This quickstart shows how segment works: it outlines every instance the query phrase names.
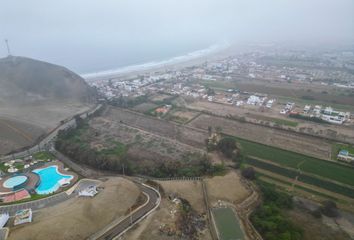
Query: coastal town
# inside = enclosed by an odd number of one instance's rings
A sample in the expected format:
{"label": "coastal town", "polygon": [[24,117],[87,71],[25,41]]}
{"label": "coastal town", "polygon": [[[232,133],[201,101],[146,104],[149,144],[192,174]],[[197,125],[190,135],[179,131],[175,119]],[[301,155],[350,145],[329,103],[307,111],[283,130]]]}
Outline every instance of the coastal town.
{"label": "coastal town", "polygon": [[[351,52],[330,53],[317,56],[308,55],[302,52],[270,53],[251,52],[220,60],[206,62],[196,65],[175,70],[160,70],[131,75],[127,78],[121,77],[104,77],[88,79],[89,84],[99,91],[103,99],[109,100],[122,97],[133,98],[145,95],[151,95],[159,93],[163,93],[174,96],[182,96],[199,101],[205,101],[223,104],[245,109],[259,109],[263,112],[269,112],[277,115],[281,114],[285,116],[313,121],[320,121],[340,125],[352,125],[353,114],[347,109],[336,109],[336,101],[318,104],[311,98],[312,88],[319,89],[322,95],[328,95],[328,89],[333,88],[348,94],[354,89],[353,74],[343,70],[329,71],[322,67],[335,68],[339,66],[344,66],[349,69],[354,67],[350,61],[353,57]],[[259,81],[273,87],[278,86],[288,88],[295,86],[295,89],[304,90],[300,102],[293,99],[285,100],[286,90],[282,93],[272,93],[262,92],[262,88],[252,87],[245,90],[241,89],[245,82],[256,85]],[[304,67],[286,67],[286,60],[280,61],[281,57],[295,59],[299,62],[307,61]],[[309,61],[317,57],[319,61]]]}

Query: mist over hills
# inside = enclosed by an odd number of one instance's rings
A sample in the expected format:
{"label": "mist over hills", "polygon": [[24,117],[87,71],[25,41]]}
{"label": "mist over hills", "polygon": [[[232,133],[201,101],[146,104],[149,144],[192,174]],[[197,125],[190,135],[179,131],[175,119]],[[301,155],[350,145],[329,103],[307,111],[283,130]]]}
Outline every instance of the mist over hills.
{"label": "mist over hills", "polygon": [[23,57],[10,56],[0,59],[0,100],[3,104],[7,104],[9,100],[13,104],[25,104],[40,101],[45,101],[65,99],[66,100],[70,99],[84,103],[90,102],[94,101],[95,96],[95,92],[88,86],[83,78],[71,71],[63,67],[48,63]]}

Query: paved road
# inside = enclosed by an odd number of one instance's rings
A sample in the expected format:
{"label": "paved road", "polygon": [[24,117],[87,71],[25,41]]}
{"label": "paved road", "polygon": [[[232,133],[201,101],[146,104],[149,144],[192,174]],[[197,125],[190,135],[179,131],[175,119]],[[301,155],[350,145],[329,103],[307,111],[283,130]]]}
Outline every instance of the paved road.
{"label": "paved road", "polygon": [[113,239],[117,237],[123,233],[136,223],[136,222],[140,220],[159,205],[160,201],[160,197],[159,193],[155,190],[151,188],[141,184],[139,184],[140,189],[149,196],[148,202],[145,205],[134,212],[129,216],[128,216],[112,228],[99,237],[93,239],[102,240],[109,240]]}
{"label": "paved road", "polygon": [[143,184],[141,184],[140,180],[145,178],[141,176],[137,177],[128,177],[118,174],[114,174],[110,172],[92,169],[85,167],[74,162],[69,158],[57,151],[53,150],[55,156],[66,164],[72,169],[86,177],[93,178],[97,178],[107,176],[114,176],[125,177],[129,179],[134,181],[138,186],[149,198],[148,202],[142,207],[135,211],[120,222],[110,228],[106,231],[103,230],[101,236],[98,232],[88,239],[96,239],[103,240],[113,239],[121,234],[125,231],[129,229],[135,223],[140,220],[145,216],[151,211],[158,206],[161,200],[161,197],[158,192],[154,189]]}

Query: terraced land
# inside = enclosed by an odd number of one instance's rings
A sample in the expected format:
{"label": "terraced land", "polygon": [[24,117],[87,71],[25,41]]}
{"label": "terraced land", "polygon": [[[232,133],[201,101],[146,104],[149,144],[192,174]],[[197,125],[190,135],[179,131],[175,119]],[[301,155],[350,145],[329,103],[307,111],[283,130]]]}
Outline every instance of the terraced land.
{"label": "terraced land", "polygon": [[[338,196],[338,200],[342,200],[347,203],[352,202],[350,199],[354,199],[354,168],[328,161],[323,160],[297,153],[269,146],[234,137],[246,156],[245,160],[245,164],[254,167],[262,175],[273,178],[273,174],[284,177],[284,180],[274,179],[273,180],[282,185],[286,181],[288,185],[293,185],[297,188],[307,185],[306,191],[310,191],[317,188],[334,193]],[[324,195],[317,191],[315,195]]]}

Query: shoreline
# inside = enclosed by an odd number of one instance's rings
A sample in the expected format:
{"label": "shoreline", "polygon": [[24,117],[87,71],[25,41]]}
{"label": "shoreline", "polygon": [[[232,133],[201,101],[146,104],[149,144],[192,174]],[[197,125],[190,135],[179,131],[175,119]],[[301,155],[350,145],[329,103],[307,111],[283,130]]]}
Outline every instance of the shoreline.
{"label": "shoreline", "polygon": [[218,58],[227,56],[229,54],[229,50],[234,46],[225,43],[221,45],[213,45],[208,48],[192,52],[182,56],[173,57],[169,59],[160,61],[152,62],[148,62],[143,64],[133,65],[128,66],[115,69],[98,72],[94,73],[82,74],[80,75],[87,81],[91,81],[100,79],[104,80],[114,78],[124,78],[153,71],[157,72],[161,71],[172,70],[177,70],[186,67],[195,65],[200,64],[206,61],[218,59]]}

